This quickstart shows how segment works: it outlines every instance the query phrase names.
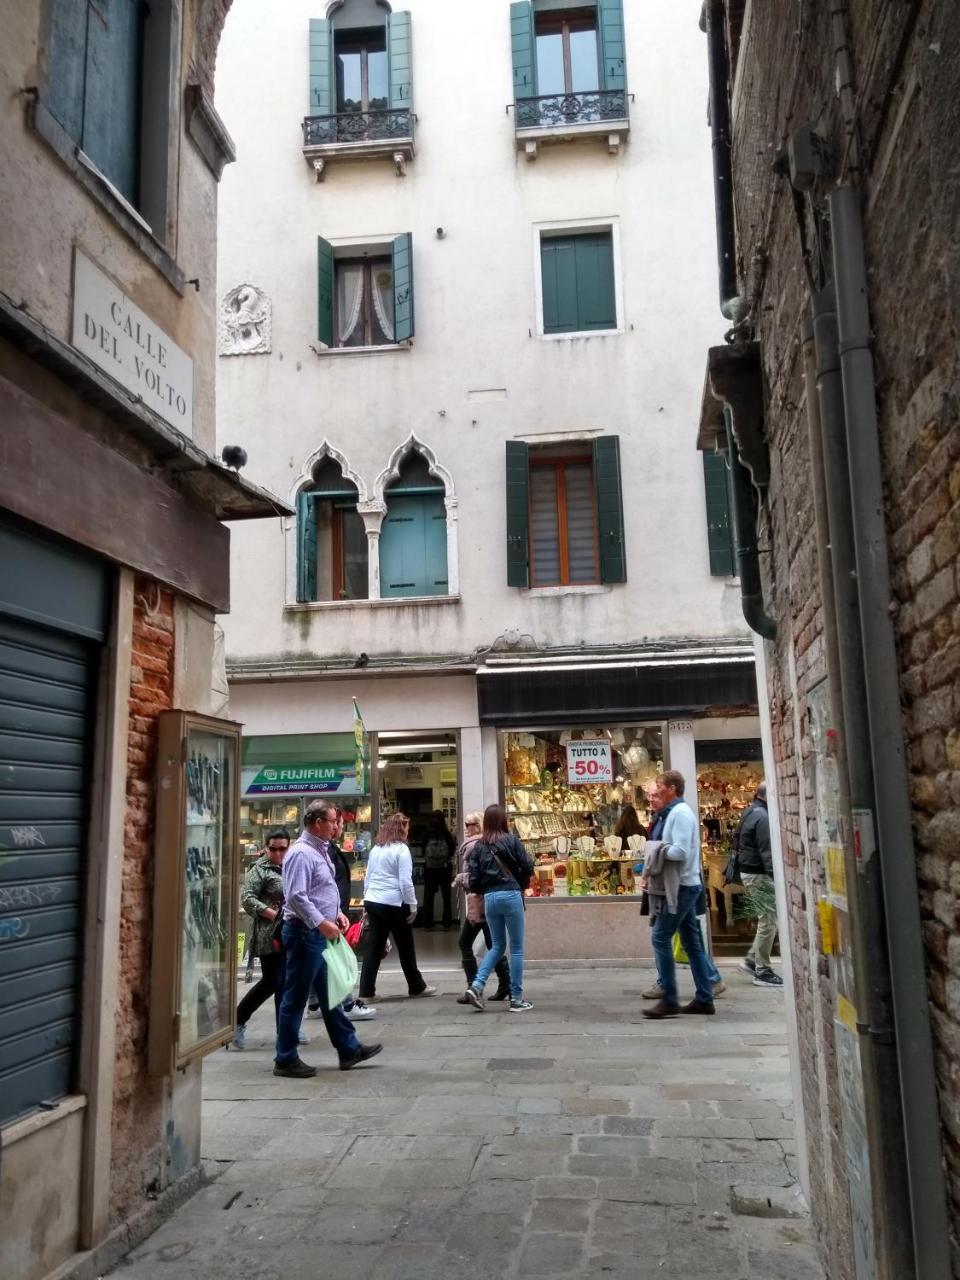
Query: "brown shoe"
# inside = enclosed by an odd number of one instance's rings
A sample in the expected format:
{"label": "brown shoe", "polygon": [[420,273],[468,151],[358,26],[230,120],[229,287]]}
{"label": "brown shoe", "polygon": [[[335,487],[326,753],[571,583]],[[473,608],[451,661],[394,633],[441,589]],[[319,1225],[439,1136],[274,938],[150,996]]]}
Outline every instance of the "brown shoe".
{"label": "brown shoe", "polygon": [[641,998],[645,1000],[662,1000],[663,994],[663,989],[656,983],[645,991],[641,992]]}
{"label": "brown shoe", "polygon": [[662,999],[650,1009],[643,1010],[643,1017],[651,1019],[656,1019],[671,1018],[679,1015],[681,1010],[679,1005],[667,1005]]}
{"label": "brown shoe", "polygon": [[716,1011],[713,1002],[707,1003],[694,999],[679,1011],[686,1014],[714,1015]]}

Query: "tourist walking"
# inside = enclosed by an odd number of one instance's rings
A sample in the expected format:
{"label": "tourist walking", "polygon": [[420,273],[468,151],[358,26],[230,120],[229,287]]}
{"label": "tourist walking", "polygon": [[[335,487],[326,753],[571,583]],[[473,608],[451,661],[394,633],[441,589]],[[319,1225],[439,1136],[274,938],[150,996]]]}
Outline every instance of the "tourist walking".
{"label": "tourist walking", "polygon": [[766,785],[763,781],[758,787],[753,800],[742,816],[734,837],[738,868],[744,886],[747,912],[757,917],[757,927],[751,946],[740,967],[753,976],[754,986],[782,987],[783,979],[772,969],[771,954],[777,931],[777,919]]}
{"label": "tourist walking", "polygon": [[484,1011],[483,990],[491,972],[504,956],[509,942],[510,1011],[526,1011],[534,1007],[523,995],[524,893],[532,874],[534,864],[517,836],[509,832],[505,810],[496,803],[484,810],[481,835],[469,853],[467,865],[468,886],[472,893],[483,893],[485,917],[491,936],[491,946],[466,990],[465,999],[479,1011]]}
{"label": "tourist walking", "polygon": [[246,1027],[254,1012],[273,995],[278,1018],[283,982],[283,959],[279,944],[274,941],[277,920],[283,905],[282,863],[290,845],[290,837],[286,830],[278,829],[268,834],[265,849],[247,871],[242,886],[242,906],[254,922],[248,941],[249,955],[260,960],[261,978],[245,994],[238,1004],[236,1015],[236,1028],[232,1048],[239,1050],[245,1049]]}
{"label": "tourist walking", "polygon": [[[658,1019],[682,1014],[715,1014],[711,970],[697,917],[697,908],[702,892],[699,831],[696,815],[684,800],[685,780],[679,771],[667,770],[656,780],[655,799],[658,808],[645,854],[644,879],[650,902],[652,939],[662,996],[652,1008],[644,1011],[644,1017]],[[678,998],[673,940],[677,933],[689,959],[695,986],[695,998],[681,1008]],[[656,849],[649,846],[656,841],[661,842]]]}
{"label": "tourist walking", "polygon": [[[349,860],[340,845],[344,827],[344,810],[337,808],[337,824],[329,848],[339,895],[341,913],[349,919],[351,891],[351,869]],[[353,1022],[370,1020],[376,1017],[377,1009],[350,995],[341,1003],[343,1011]],[[322,1016],[320,1012],[320,996],[315,989],[308,1005],[307,1018],[318,1018]]]}
{"label": "tourist walking", "polygon": [[441,926],[445,929],[452,927],[452,897],[453,861],[456,850],[456,843],[446,824],[442,811],[437,810],[431,816],[423,848],[424,868],[423,895],[423,929],[433,931],[435,900],[438,890],[441,896],[442,912]]}
{"label": "tourist walking", "polygon": [[[478,972],[478,962],[473,948],[478,936],[482,933],[488,951],[493,943],[485,918],[471,921],[468,907],[464,913],[458,941],[462,962],[468,985],[472,983]],[[478,810],[467,814],[464,822],[466,837],[458,852],[458,872],[454,882],[455,887],[461,888],[465,893],[469,892],[467,866],[467,858],[480,836],[483,816]],[[510,999],[510,986],[509,967],[506,958],[502,957],[497,963],[498,988],[490,998],[493,1002]],[[472,1003],[465,993],[457,998],[457,1003],[464,1004]],[[482,912],[483,899],[481,895],[473,895]]]}
{"label": "tourist walking", "polygon": [[412,879],[412,861],[408,844],[409,820],[405,815],[398,813],[388,817],[378,832],[367,863],[364,890],[364,905],[368,928],[359,986],[360,1000],[375,1000],[376,981],[388,937],[392,936],[402,970],[407,982],[409,997],[424,997],[436,995],[436,989],[426,983],[417,965],[412,923],[417,913],[417,901]]}
{"label": "tourist walking", "polygon": [[343,1070],[351,1069],[382,1051],[381,1044],[362,1045],[339,1005],[331,1007],[327,995],[326,968],[323,964],[325,950],[332,945],[348,945],[340,936],[348,921],[340,909],[340,899],[328,846],[337,828],[337,807],[322,801],[307,805],[302,833],[286,854],[282,866],[284,899],[282,937],[285,967],[284,990],[279,1012],[274,1075],[301,1078],[316,1075],[316,1068],[303,1062],[298,1055],[298,1043],[304,1010],[322,967],[322,977],[317,987],[324,1024]]}

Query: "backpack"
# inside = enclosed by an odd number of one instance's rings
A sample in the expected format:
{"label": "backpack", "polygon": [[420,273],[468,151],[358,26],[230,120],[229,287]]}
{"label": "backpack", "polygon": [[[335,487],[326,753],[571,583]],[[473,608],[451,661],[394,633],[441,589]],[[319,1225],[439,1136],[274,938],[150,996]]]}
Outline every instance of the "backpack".
{"label": "backpack", "polygon": [[434,836],[427,840],[424,850],[424,862],[426,867],[433,869],[445,868],[450,862],[450,851],[447,843],[442,837]]}

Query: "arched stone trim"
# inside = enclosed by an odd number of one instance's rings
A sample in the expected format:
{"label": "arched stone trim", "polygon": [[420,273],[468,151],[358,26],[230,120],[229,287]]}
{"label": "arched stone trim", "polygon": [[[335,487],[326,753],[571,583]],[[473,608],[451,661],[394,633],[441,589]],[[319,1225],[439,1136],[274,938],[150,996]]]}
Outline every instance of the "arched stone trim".
{"label": "arched stone trim", "polygon": [[343,477],[355,485],[358,497],[358,505],[369,501],[367,486],[362,477],[350,467],[345,456],[325,439],[320,447],[307,458],[301,471],[290,491],[290,501],[295,504],[297,494],[313,482],[314,471],[318,464],[328,457],[333,459],[340,466]]}
{"label": "arched stone trim", "polygon": [[451,473],[439,463],[433,450],[412,434],[391,455],[387,466],[375,480],[373,496],[375,500],[386,502],[385,491],[391,483],[398,479],[401,466],[406,457],[413,452],[419,453],[427,462],[429,473],[440,481],[444,486],[448,509],[451,499],[455,509],[456,503],[455,487]]}
{"label": "arched stone trim", "polygon": [[[347,4],[349,0],[330,0],[327,6],[325,16],[328,20],[333,18],[335,14]],[[387,14],[392,13],[391,4],[386,0],[375,0],[375,4]]]}

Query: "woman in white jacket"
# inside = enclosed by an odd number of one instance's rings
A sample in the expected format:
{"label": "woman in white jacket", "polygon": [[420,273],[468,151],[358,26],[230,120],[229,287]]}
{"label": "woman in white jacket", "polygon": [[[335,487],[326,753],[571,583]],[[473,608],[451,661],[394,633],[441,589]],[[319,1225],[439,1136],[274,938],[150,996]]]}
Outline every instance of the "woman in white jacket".
{"label": "woman in white jacket", "polygon": [[368,860],[364,889],[364,907],[367,918],[365,949],[360,978],[359,995],[360,1000],[374,1000],[377,976],[388,937],[392,936],[411,997],[424,997],[436,994],[436,988],[428,986],[418,968],[411,925],[417,913],[417,901],[412,879],[412,860],[408,845],[409,819],[398,813],[388,818],[378,832]]}

